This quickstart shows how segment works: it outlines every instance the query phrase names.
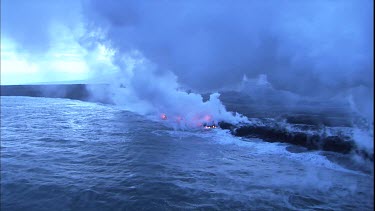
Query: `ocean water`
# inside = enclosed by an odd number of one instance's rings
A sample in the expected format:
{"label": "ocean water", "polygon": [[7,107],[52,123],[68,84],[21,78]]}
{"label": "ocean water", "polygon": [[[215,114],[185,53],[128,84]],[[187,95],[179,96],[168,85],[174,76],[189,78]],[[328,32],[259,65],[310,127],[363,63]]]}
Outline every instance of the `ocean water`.
{"label": "ocean water", "polygon": [[348,168],[333,161],[341,156],[332,152],[329,158],[321,151],[294,153],[287,150],[290,145],[277,143],[267,143],[257,139],[243,139],[235,137],[220,129],[188,131],[174,130],[164,125],[162,121],[154,121],[114,106],[64,99],[17,97],[1,97],[1,210],[303,210],[374,210],[374,192],[373,171],[368,172]]}

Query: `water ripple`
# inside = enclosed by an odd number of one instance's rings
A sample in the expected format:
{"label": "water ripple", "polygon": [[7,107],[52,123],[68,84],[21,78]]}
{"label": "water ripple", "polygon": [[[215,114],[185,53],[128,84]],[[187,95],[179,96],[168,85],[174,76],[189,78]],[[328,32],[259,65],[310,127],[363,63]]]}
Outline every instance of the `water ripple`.
{"label": "water ripple", "polygon": [[187,209],[202,210],[290,210],[313,209],[335,210],[342,209],[373,210],[373,174],[361,174],[351,171],[347,171],[328,164],[329,160],[315,152],[293,153],[288,152],[285,145],[266,143],[257,140],[245,142],[240,139],[229,136],[219,131],[176,131],[169,129],[157,122],[150,121],[144,117],[110,106],[63,99],[16,97],[2,97],[1,114],[1,210],[173,210],[183,210]]}

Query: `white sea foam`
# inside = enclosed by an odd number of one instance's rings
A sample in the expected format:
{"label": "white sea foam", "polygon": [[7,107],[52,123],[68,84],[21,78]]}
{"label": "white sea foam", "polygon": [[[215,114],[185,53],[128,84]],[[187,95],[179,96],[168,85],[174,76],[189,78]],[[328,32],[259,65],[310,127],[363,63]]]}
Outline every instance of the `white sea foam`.
{"label": "white sea foam", "polygon": [[208,140],[212,140],[216,144],[237,146],[247,148],[248,153],[255,155],[273,155],[280,156],[281,159],[288,159],[302,163],[306,165],[320,167],[343,172],[358,174],[362,174],[362,173],[355,171],[347,169],[337,164],[332,162],[322,155],[320,151],[312,151],[301,153],[293,153],[286,150],[286,147],[291,145],[280,143],[272,143],[266,142],[260,139],[253,138],[251,139],[236,137],[230,134],[229,131],[217,129],[210,131],[206,133],[200,133],[189,131],[169,131],[169,135],[170,134],[175,137],[182,136],[194,136],[203,138]]}

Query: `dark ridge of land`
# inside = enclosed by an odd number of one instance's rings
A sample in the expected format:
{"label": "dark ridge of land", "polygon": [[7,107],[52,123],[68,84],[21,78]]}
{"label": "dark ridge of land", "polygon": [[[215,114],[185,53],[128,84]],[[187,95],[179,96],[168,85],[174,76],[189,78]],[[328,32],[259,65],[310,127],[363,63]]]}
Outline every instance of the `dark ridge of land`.
{"label": "dark ridge of land", "polygon": [[67,85],[63,84],[59,84],[55,85],[1,85],[1,96],[23,96],[38,97],[61,98],[65,98],[81,100],[87,100],[89,96],[87,89],[85,84],[71,84]]}
{"label": "dark ridge of land", "polygon": [[47,85],[1,85],[0,94],[2,96],[23,96],[36,97],[59,98],[64,98],[78,100],[96,102],[107,103],[111,103],[111,100],[105,97],[97,98],[99,97],[93,97],[90,93],[90,87],[99,90],[103,90],[107,89],[110,85],[102,84],[93,84],[95,85],[87,84],[49,84]]}
{"label": "dark ridge of land", "polygon": [[243,125],[234,125],[224,122],[219,122],[219,128],[224,129],[230,130],[231,134],[235,136],[241,137],[254,138],[259,138],[267,142],[275,142],[288,143],[297,146],[303,147],[307,150],[319,150],[335,152],[345,154],[354,153],[364,158],[373,162],[374,158],[373,152],[369,152],[365,150],[361,149],[356,146],[355,141],[350,137],[343,135],[310,134],[303,132],[297,132],[289,131],[285,128],[272,126],[264,126],[247,124]]}

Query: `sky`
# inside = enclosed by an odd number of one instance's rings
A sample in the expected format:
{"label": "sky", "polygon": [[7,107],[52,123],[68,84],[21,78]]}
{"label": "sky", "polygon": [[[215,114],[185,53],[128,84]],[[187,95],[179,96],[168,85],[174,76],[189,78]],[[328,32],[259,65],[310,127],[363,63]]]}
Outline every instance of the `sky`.
{"label": "sky", "polygon": [[82,17],[81,1],[53,1],[33,0],[29,1],[21,0],[5,0],[1,2],[1,85],[52,83],[83,81],[92,80],[96,65],[111,70],[110,51],[103,45],[97,44],[94,49],[87,50],[79,41],[87,34]]}
{"label": "sky", "polygon": [[155,86],[160,80],[172,84],[171,89],[182,87],[197,92],[210,92],[237,87],[244,77],[255,78],[264,75],[273,88],[303,96],[328,99],[336,97],[342,97],[355,101],[359,109],[368,111],[373,103],[373,0],[326,0],[304,1],[292,0],[272,1],[242,0],[170,1],[166,0],[150,1],[129,0],[125,1],[107,0],[57,0],[53,1],[33,0],[1,0],[1,84],[55,83],[59,81],[74,81],[89,80],[131,86],[139,99],[150,97],[144,86]]}

